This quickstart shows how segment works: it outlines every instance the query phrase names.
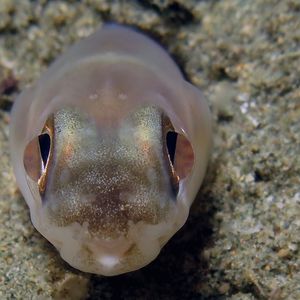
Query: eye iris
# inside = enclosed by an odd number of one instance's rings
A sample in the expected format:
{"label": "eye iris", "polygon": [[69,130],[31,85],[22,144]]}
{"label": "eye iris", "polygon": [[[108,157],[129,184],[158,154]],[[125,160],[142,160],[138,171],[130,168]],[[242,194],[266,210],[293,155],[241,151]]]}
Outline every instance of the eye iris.
{"label": "eye iris", "polygon": [[173,131],[169,131],[166,135],[166,145],[169,157],[170,162],[175,173],[179,180],[184,178],[191,172],[194,162],[194,154],[192,146],[188,139],[183,135]]}
{"label": "eye iris", "polygon": [[50,144],[51,142],[49,134],[46,133],[44,134],[39,135],[38,139],[39,141],[40,152],[43,165],[43,168],[47,167],[46,166],[50,151]]}

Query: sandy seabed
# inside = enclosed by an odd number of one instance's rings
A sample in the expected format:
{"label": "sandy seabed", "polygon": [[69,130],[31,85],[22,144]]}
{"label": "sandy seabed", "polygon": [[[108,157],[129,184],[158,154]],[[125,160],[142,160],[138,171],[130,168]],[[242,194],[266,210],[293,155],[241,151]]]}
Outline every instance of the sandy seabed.
{"label": "sandy seabed", "polygon": [[[298,0],[273,0],[173,1],[169,0],[137,1],[58,1],[0,0],[0,240],[0,299],[233,299],[296,299],[300,299],[300,112],[300,4]],[[136,26],[157,40],[173,55],[188,79],[201,88],[208,99],[213,114],[214,148],[206,179],[192,208],[188,222],[165,247],[158,258],[144,269],[125,275],[109,278],[85,274],[71,268],[61,259],[56,251],[31,225],[29,211],[16,185],[9,159],[8,138],[11,106],[18,93],[33,82],[62,51],[77,40],[88,35],[108,20]]]}

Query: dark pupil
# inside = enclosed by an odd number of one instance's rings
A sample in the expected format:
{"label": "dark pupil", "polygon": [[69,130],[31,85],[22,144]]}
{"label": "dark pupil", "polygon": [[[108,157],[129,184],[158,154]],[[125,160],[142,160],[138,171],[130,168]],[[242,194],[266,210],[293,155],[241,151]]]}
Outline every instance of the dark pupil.
{"label": "dark pupil", "polygon": [[171,162],[174,166],[174,162],[176,147],[177,135],[179,135],[175,132],[170,131],[170,132],[167,133],[166,139],[167,143],[167,147]]}
{"label": "dark pupil", "polygon": [[49,155],[50,149],[50,136],[47,134],[41,134],[39,137],[39,144],[41,156],[44,167],[46,166]]}

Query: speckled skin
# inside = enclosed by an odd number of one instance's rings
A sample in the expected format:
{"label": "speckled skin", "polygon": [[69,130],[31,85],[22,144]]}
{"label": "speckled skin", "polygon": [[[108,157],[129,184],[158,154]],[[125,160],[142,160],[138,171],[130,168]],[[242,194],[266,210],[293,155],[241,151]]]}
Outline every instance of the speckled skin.
{"label": "speckled skin", "polygon": [[54,222],[60,226],[64,226],[77,222],[81,224],[88,222],[90,231],[102,238],[117,238],[121,234],[127,234],[129,224],[144,221],[150,224],[157,224],[165,218],[172,202],[176,201],[177,193],[172,195],[171,181],[168,167],[169,163],[164,146],[165,135],[162,130],[163,116],[161,111],[152,107],[139,109],[126,119],[117,128],[98,128],[88,118],[73,110],[67,109],[55,113],[54,120],[53,145],[54,143],[53,156],[49,159],[46,190],[42,195],[42,200]]}

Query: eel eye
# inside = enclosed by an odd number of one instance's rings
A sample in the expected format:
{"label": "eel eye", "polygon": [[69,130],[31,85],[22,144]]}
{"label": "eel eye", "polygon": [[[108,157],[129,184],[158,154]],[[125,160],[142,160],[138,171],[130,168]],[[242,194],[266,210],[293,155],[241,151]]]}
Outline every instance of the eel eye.
{"label": "eel eye", "polygon": [[51,116],[46,122],[42,131],[41,134],[36,137],[29,142],[26,147],[24,153],[23,161],[25,170],[28,176],[33,180],[38,183],[40,193],[43,193],[45,189],[49,163],[50,159],[51,159],[53,146],[52,144],[53,136],[53,119]]}
{"label": "eel eye", "polygon": [[178,133],[172,131],[168,131],[166,137],[167,148],[170,159],[171,162],[174,167],[175,154],[176,150],[176,145]]}
{"label": "eel eye", "polygon": [[177,195],[179,188],[179,182],[190,174],[194,163],[194,154],[192,146],[189,140],[182,134],[175,132],[174,128],[171,122],[168,117],[164,116],[163,125],[164,123],[165,145],[166,152],[165,154],[167,157],[168,166],[172,189],[175,195]]}
{"label": "eel eye", "polygon": [[48,133],[45,133],[40,135],[39,134],[38,139],[39,147],[41,159],[43,169],[45,169],[49,158],[51,141],[50,136]]}

